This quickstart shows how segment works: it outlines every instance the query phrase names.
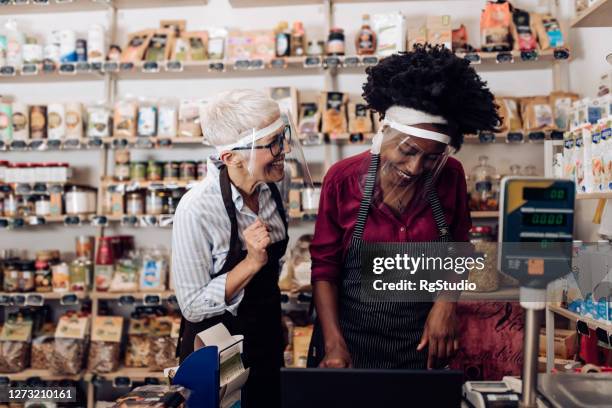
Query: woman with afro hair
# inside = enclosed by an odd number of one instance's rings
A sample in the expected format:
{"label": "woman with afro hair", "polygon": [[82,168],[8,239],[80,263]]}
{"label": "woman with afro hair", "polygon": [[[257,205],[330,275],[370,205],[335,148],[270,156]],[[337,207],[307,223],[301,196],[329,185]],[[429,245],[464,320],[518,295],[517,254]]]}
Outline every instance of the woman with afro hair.
{"label": "woman with afro hair", "polygon": [[371,150],[338,162],[329,170],[324,179],[314,237],[311,247],[314,300],[318,318],[309,353],[309,366],[336,368],[403,368],[420,369],[442,367],[458,348],[455,307],[457,294],[446,292],[429,301],[363,301],[361,297],[361,252],[381,248],[380,243],[393,243],[404,254],[418,256],[416,243],[467,241],[471,222],[467,200],[465,175],[461,163],[448,155],[462,147],[463,135],[496,128],[499,122],[494,97],[484,82],[466,60],[457,57],[445,47],[416,46],[412,51],[389,56],[367,70],[367,80],[362,89],[369,108],[379,113],[382,121],[379,132],[374,137]]}

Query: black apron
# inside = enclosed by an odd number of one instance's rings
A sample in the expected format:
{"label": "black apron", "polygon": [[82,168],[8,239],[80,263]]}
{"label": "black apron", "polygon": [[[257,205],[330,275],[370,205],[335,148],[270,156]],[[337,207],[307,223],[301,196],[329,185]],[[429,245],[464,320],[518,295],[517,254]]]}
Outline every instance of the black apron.
{"label": "black apron", "polygon": [[[283,363],[284,343],[281,322],[281,299],[278,285],[279,271],[279,261],[285,254],[289,236],[285,233],[286,239],[272,244],[267,248],[268,262],[252,279],[245,288],[244,296],[238,308],[237,317],[227,311],[222,315],[212,317],[196,323],[190,322],[182,317],[177,353],[181,363],[193,351],[195,335],[219,323],[223,323],[233,335],[244,334],[243,353],[243,360],[250,371],[248,381],[242,392],[242,406],[247,408],[280,407],[280,368]],[[231,234],[229,250],[223,268],[211,278],[221,275],[231,270],[246,257],[247,251],[243,249],[239,238],[236,211],[232,198],[230,182],[227,167],[223,166],[220,170],[220,184],[222,197],[231,223]],[[281,197],[276,184],[270,183],[269,188],[287,232],[287,223]]]}
{"label": "black apron", "polygon": [[[365,187],[349,249],[344,264],[341,284],[338,289],[339,303],[339,324],[355,368],[389,368],[426,369],[428,350],[416,351],[417,346],[420,341],[433,302],[365,302],[360,299],[361,287],[361,251],[373,243],[363,242],[363,234],[372,200],[380,156],[372,153]],[[438,229],[439,241],[446,242],[452,241],[439,198],[428,174],[425,181],[426,194]],[[325,354],[322,330],[317,320],[314,330],[309,352],[308,366],[313,367],[318,366]],[[424,250],[422,242],[418,247],[412,242],[402,243],[376,243],[378,247],[387,245],[395,251],[400,247],[402,253],[418,255]],[[437,250],[436,246],[432,244],[432,250]]]}

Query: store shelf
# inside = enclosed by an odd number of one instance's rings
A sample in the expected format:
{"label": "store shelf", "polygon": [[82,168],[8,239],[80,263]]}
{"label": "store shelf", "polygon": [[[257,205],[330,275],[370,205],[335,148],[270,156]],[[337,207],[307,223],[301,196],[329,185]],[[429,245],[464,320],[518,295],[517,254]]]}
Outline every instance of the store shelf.
{"label": "store shelf", "polygon": [[[71,227],[82,227],[92,225],[95,216],[89,215],[83,215],[79,216],[71,215],[47,216],[37,216],[12,217],[0,217],[0,230],[5,229],[13,229],[37,227],[48,225],[54,225],[59,224]],[[69,222],[65,223],[68,218]]]}
{"label": "store shelf", "polygon": [[25,295],[23,296],[33,295],[37,295],[41,296],[46,300],[57,300],[61,299],[66,296],[75,295],[79,299],[84,299],[88,297],[88,292],[32,292],[18,293],[0,292],[0,297],[4,296]]}
{"label": "store shelf", "polygon": [[598,0],[598,1],[578,15],[573,19],[570,24],[572,28],[589,27],[612,27],[612,0]]}
{"label": "store shelf", "polygon": [[558,306],[548,305],[548,309],[554,313],[562,316],[574,322],[581,321],[585,322],[588,326],[590,328],[594,330],[598,328],[608,331],[612,331],[612,323],[598,320],[580,315]]}
{"label": "store shelf", "polygon": [[612,199],[612,192],[597,192],[593,193],[577,193],[576,195],[576,199],[579,200],[600,199]]}
{"label": "store shelf", "polygon": [[0,14],[44,13],[76,12],[77,11],[97,11],[109,9],[111,5],[119,9],[151,8],[160,7],[187,6],[203,6],[207,4],[207,0],[174,0],[170,1],[164,0],[62,0],[49,0],[47,4],[37,4],[30,0],[29,4],[20,4],[0,5]]}
{"label": "store shelf", "polygon": [[45,381],[56,381],[65,380],[80,381],[83,377],[83,373],[75,375],[59,375],[51,373],[49,370],[41,369],[29,369],[16,373],[0,373],[0,377],[6,377],[13,381],[23,381],[27,380],[31,378],[37,377]]}
{"label": "store shelf", "polygon": [[115,186],[126,189],[127,191],[139,189],[148,189],[165,188],[169,189],[176,188],[190,188],[202,180],[193,180],[185,181],[181,180],[169,181],[125,181],[103,180],[101,183],[101,188],[107,188],[110,186]]}
{"label": "store shelf", "polygon": [[153,295],[159,295],[163,302],[169,298],[174,296],[174,291],[165,290],[167,291],[137,292],[100,292],[94,291],[90,292],[90,297],[94,300],[118,300],[123,297],[127,296],[131,296],[136,300],[142,301],[146,296]]}
{"label": "store shelf", "polygon": [[481,219],[494,219],[498,218],[499,214],[499,211],[473,211],[471,212],[471,216],[472,218]]}
{"label": "store shelf", "polygon": [[151,371],[147,368],[142,368],[120,367],[116,372],[108,373],[103,373],[97,374],[90,372],[85,373],[84,378],[87,381],[91,381],[95,376],[97,379],[104,380],[113,381],[118,378],[128,378],[133,381],[142,382],[149,378],[152,378],[160,380],[167,379],[164,375],[163,371]]}

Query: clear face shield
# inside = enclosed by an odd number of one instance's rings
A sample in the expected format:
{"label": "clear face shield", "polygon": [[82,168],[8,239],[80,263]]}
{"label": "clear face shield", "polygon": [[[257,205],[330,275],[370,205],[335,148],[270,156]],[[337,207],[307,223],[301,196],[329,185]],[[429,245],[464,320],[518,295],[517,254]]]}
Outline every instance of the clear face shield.
{"label": "clear face shield", "polygon": [[[449,144],[451,138],[447,135],[439,132],[433,122],[423,122],[422,124],[408,125],[392,119],[387,116],[380,131],[374,138],[371,153],[380,155],[380,162],[375,186],[373,204],[381,206],[386,206],[399,215],[422,204],[427,198],[428,188],[434,188],[437,180],[449,157],[455,150]],[[439,120],[442,124],[442,120],[435,117],[415,119],[416,120]]]}
{"label": "clear face shield", "polygon": [[291,119],[291,115],[282,115],[269,125],[260,129],[252,129],[243,133],[241,139],[233,144],[217,147],[220,156],[225,151],[239,154],[234,158],[237,160],[236,165],[243,169],[245,175],[261,183],[282,182],[300,183],[305,187],[312,187],[312,180],[299,139]]}

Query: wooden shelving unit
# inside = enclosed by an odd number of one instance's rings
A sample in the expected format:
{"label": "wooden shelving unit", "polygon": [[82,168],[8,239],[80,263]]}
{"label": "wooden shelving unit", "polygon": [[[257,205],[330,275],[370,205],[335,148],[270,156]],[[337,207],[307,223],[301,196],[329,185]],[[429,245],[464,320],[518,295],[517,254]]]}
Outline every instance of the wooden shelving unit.
{"label": "wooden shelving unit", "polygon": [[598,0],[598,1],[575,17],[571,22],[571,27],[574,28],[597,27],[612,27],[612,0]]}
{"label": "wooden shelving unit", "polygon": [[576,195],[576,199],[579,200],[600,199],[608,199],[612,198],[612,192],[596,192],[594,193],[577,193]]}
{"label": "wooden shelving unit", "polygon": [[566,309],[558,306],[549,305],[547,309],[556,314],[564,317],[574,322],[581,321],[585,322],[588,326],[590,328],[594,330],[600,328],[608,331],[612,331],[612,323],[594,319],[577,314]]}
{"label": "wooden shelving unit", "polygon": [[33,378],[37,377],[45,381],[53,381],[68,380],[79,381],[83,379],[84,372],[80,374],[74,375],[60,375],[51,373],[49,370],[41,369],[33,369],[29,368],[17,373],[0,373],[0,377],[6,377],[13,381],[24,381]]}

